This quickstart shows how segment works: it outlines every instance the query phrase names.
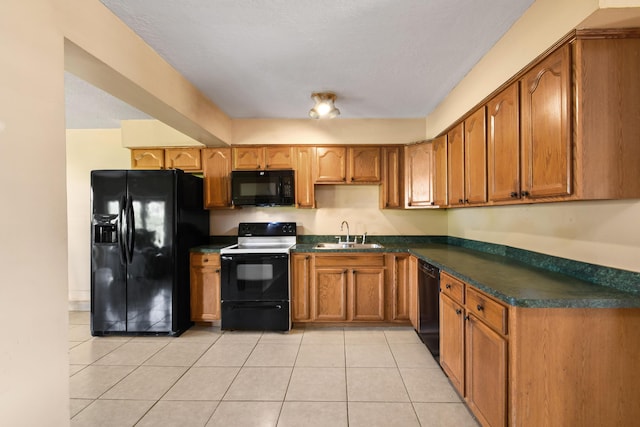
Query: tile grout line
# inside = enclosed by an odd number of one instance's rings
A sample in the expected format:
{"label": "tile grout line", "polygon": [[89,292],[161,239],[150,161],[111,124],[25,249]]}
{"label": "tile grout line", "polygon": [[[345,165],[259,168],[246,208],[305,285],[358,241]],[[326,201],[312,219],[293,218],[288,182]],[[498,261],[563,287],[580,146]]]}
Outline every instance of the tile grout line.
{"label": "tile grout line", "polygon": [[[194,360],[191,364],[165,391],[148,409],[135,423],[134,426],[141,422],[144,418],[162,399],[186,374],[195,364],[202,356],[205,353],[217,342],[220,337],[218,337],[207,347],[199,357]],[[171,344],[169,341],[168,343],[140,364],[139,367],[143,366],[146,361],[147,361]],[[213,413],[219,404],[219,402],[214,409]]]}
{"label": "tile grout line", "polygon": [[411,407],[419,426],[423,426],[418,415],[412,398],[410,394],[404,379],[400,370],[396,356],[390,344],[386,333],[384,333],[385,339],[390,351],[396,365],[397,370],[410,403]]}

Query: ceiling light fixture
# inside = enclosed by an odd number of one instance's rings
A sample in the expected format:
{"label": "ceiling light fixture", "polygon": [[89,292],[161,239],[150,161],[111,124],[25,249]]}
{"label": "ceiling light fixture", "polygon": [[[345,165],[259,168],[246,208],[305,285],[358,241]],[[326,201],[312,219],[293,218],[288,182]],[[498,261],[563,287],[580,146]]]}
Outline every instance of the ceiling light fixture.
{"label": "ceiling light fixture", "polygon": [[334,118],[340,114],[340,110],[335,107],[334,103],[336,99],[336,95],[334,93],[326,92],[315,92],[317,93],[312,93],[311,98],[315,101],[315,105],[309,112],[309,116],[314,119],[329,118],[329,119]]}

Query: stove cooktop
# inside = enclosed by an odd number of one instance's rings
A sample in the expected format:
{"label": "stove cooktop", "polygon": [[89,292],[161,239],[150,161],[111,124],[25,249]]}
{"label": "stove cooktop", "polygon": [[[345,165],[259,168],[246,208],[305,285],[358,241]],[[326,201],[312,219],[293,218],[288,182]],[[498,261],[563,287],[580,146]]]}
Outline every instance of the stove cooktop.
{"label": "stove cooktop", "polygon": [[262,253],[289,253],[291,247],[296,244],[296,223],[290,222],[272,222],[268,223],[240,223],[238,229],[238,243],[221,249],[221,254]]}

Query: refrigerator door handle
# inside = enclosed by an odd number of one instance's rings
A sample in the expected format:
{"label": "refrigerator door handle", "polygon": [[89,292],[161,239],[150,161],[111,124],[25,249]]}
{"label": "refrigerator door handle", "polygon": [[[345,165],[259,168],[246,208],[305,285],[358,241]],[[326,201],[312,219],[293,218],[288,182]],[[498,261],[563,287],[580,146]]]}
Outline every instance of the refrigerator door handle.
{"label": "refrigerator door handle", "polygon": [[120,251],[119,252],[120,259],[122,264],[125,265],[127,264],[126,235],[126,198],[123,196],[120,204],[118,222],[118,242]]}
{"label": "refrigerator door handle", "polygon": [[128,195],[127,214],[127,247],[128,251],[127,254],[128,258],[128,262],[131,263],[133,259],[133,256],[135,244],[135,220],[132,197]]}

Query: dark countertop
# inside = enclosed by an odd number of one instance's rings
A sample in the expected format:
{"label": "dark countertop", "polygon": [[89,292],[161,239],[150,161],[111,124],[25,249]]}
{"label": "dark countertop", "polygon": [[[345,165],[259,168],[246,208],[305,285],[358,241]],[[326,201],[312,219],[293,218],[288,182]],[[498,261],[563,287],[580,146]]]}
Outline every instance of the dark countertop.
{"label": "dark countertop", "polygon": [[219,244],[208,244],[190,248],[190,252],[215,253],[219,253],[222,248],[232,245],[229,243],[221,243]]}
{"label": "dark countertop", "polygon": [[[384,244],[384,248],[377,249],[357,250],[358,253],[382,252],[387,253],[399,252],[412,254],[422,260],[430,263],[452,275],[512,306],[523,307],[554,308],[640,308],[640,294],[628,292],[611,287],[592,283],[564,274],[543,269],[509,257],[484,252],[449,244],[431,243],[407,243]],[[292,249],[292,253],[343,253],[352,251],[341,249],[330,250],[322,249],[313,249],[314,244],[296,244]],[[199,246],[191,251],[217,252],[228,244]]]}

